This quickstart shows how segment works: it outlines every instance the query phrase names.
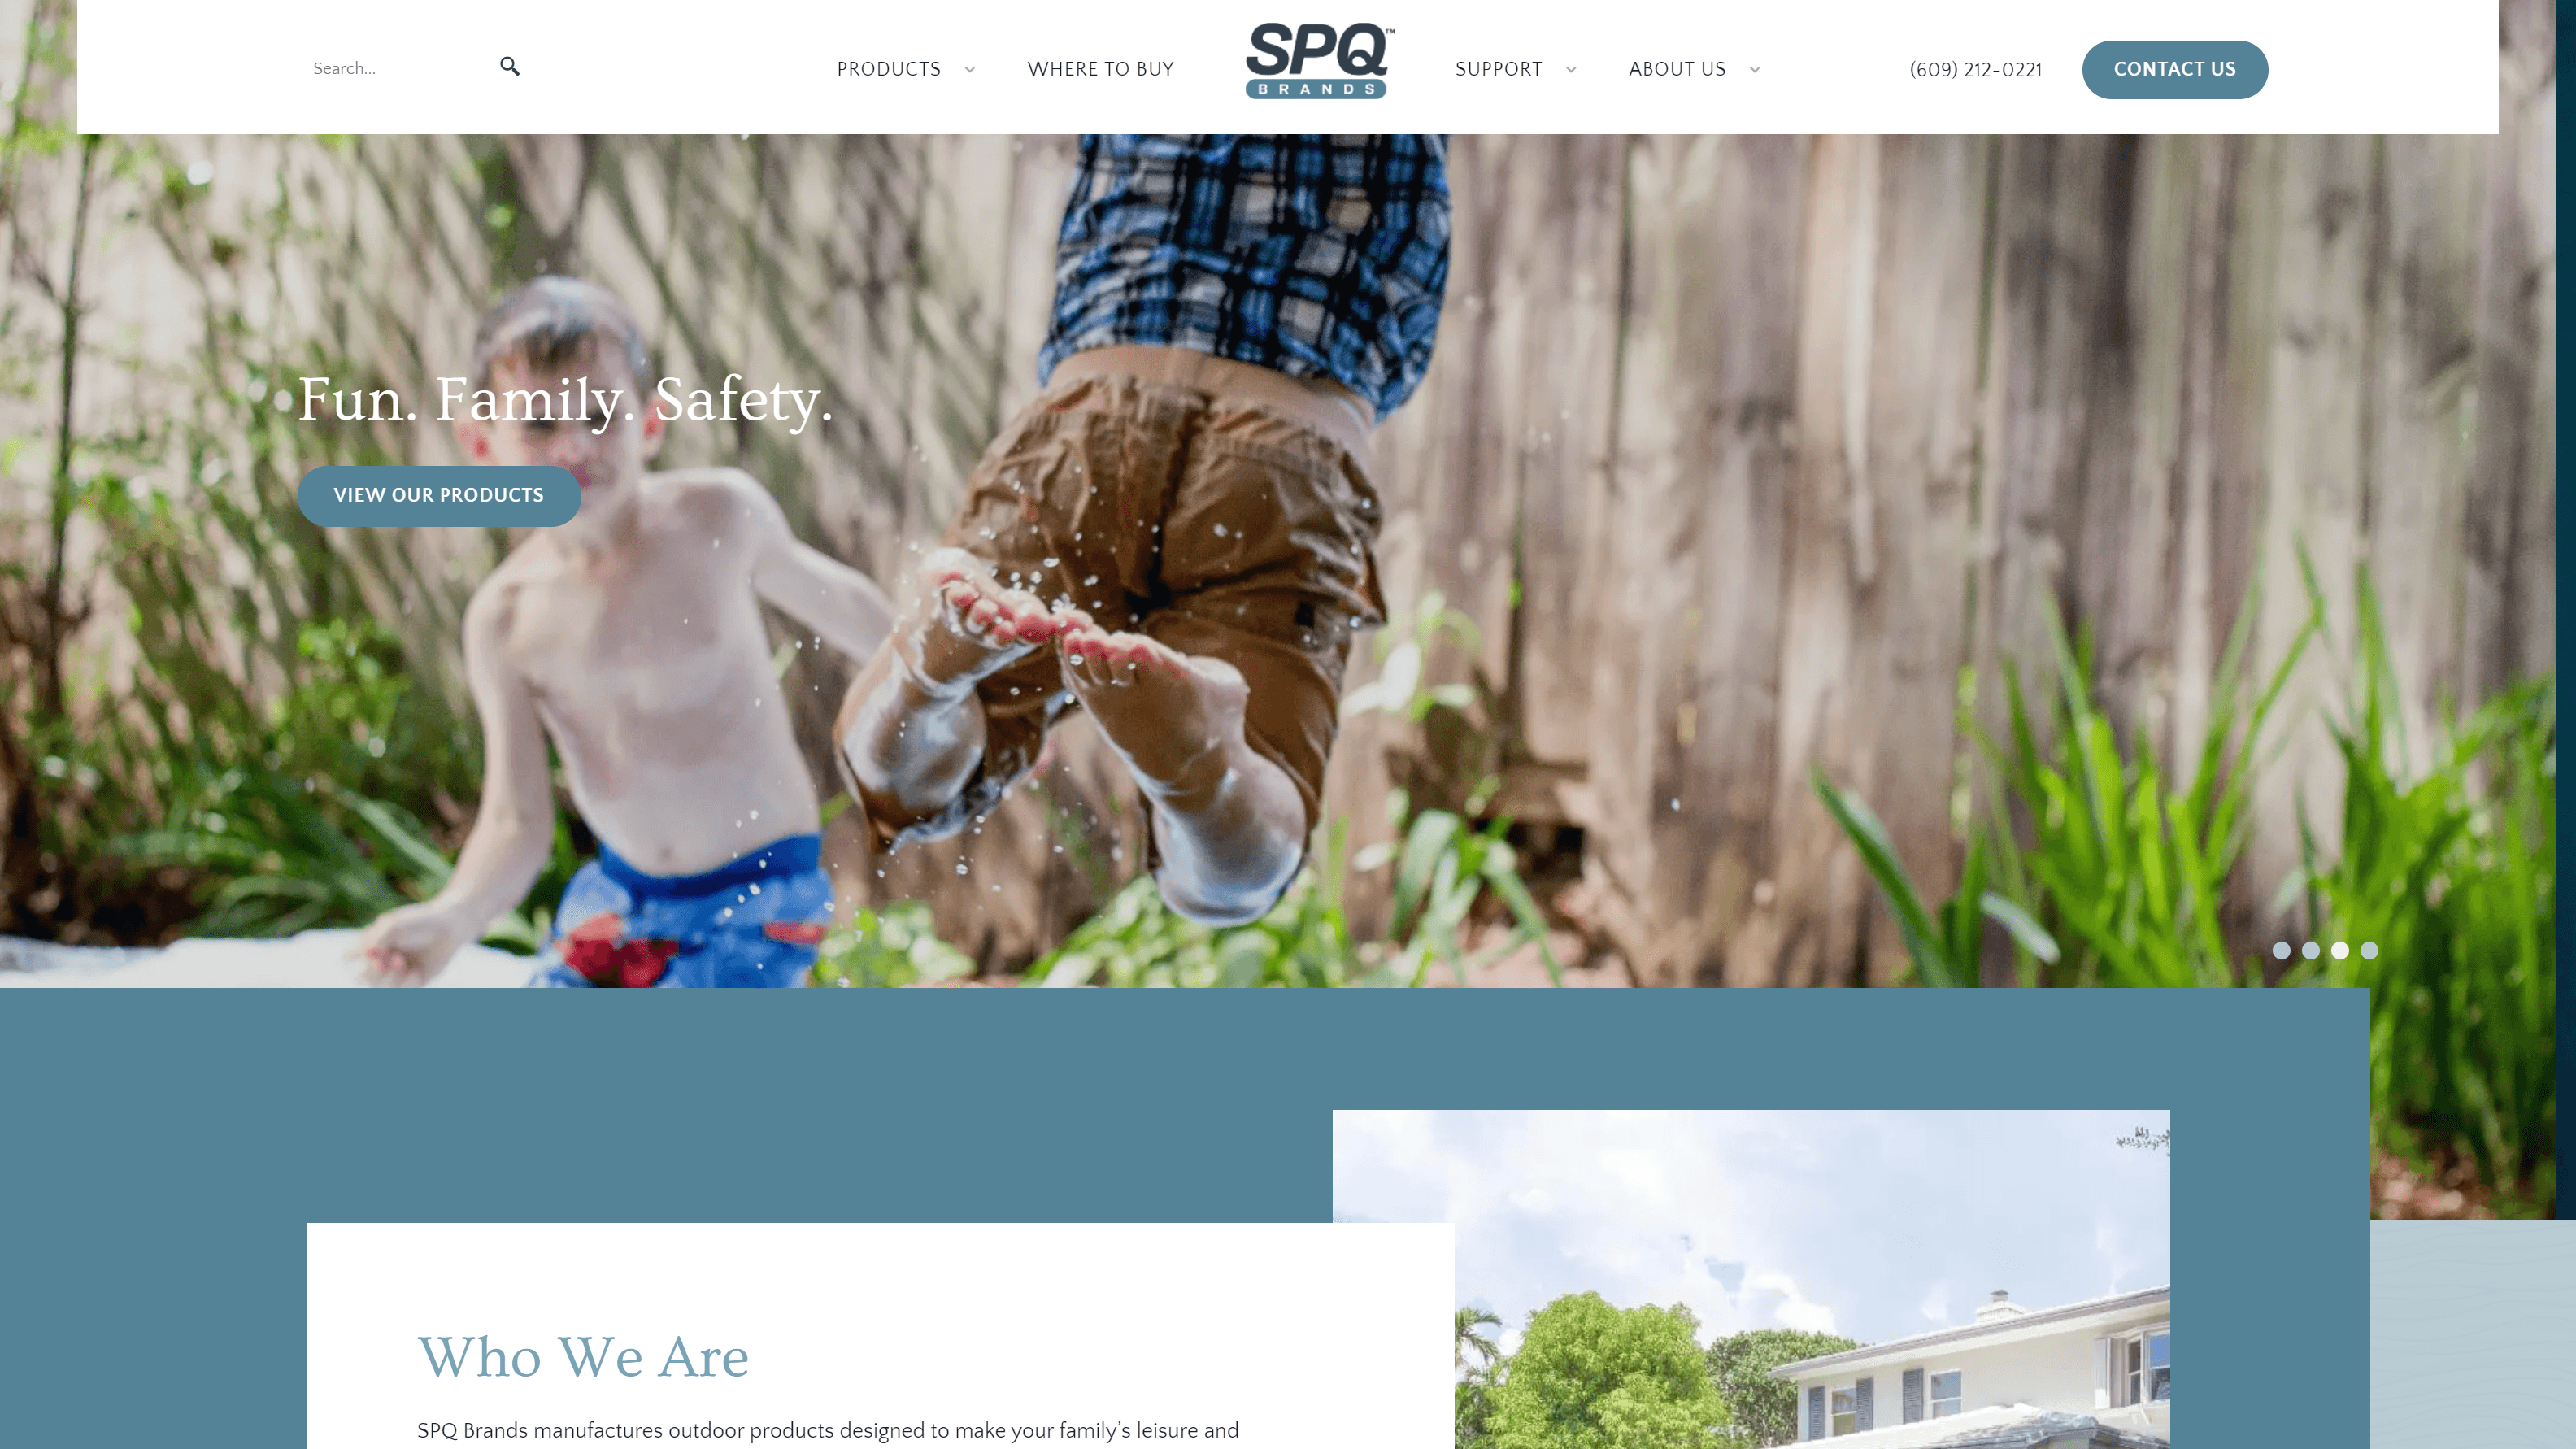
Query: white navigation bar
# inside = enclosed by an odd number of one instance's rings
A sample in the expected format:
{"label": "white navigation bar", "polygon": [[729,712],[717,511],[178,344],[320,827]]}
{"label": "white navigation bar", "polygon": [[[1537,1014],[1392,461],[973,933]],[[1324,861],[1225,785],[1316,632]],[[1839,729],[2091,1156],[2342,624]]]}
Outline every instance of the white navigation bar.
{"label": "white navigation bar", "polygon": [[1510,0],[1477,9],[1407,0],[1337,5],[1148,0],[1112,5],[857,6],[800,0],[627,0],[601,7],[462,1],[418,8],[275,0],[223,7],[168,0],[84,0],[79,10],[78,121],[83,131],[149,133],[880,133],[1186,129],[1499,132],[1998,132],[2493,133],[2498,109],[2497,0],[2322,5],[2311,0],[2183,0],[2086,4],[2052,0],[1843,0],[1835,5],[1566,5]]}

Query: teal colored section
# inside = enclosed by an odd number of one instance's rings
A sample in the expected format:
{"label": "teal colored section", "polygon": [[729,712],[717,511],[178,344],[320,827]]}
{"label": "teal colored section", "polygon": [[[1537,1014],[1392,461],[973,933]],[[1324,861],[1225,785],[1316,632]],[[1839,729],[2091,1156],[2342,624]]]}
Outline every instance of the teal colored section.
{"label": "teal colored section", "polygon": [[312,469],[298,486],[299,507],[309,521],[323,527],[550,527],[570,521],[580,506],[581,490],[572,472],[557,466],[384,465],[380,466],[333,465]]}
{"label": "teal colored section", "polygon": [[[2191,1323],[2194,1448],[2364,1443],[2369,1411],[2367,1013],[2360,991],[1483,991],[146,992],[15,990],[0,1007],[0,1441],[41,1445],[271,1449],[304,1442],[304,1225],[312,1221],[1329,1221],[1333,1108],[2170,1108],[2184,1140],[2172,1174],[2175,1284]],[[2087,1183],[2032,1180],[2027,1188],[2085,1214]]]}
{"label": "teal colored section", "polygon": [[1362,100],[1383,98],[1386,93],[1386,82],[1376,79],[1333,79],[1283,77],[1248,81],[1245,89],[1248,97],[1259,99]]}
{"label": "teal colored section", "polygon": [[2082,65],[2085,82],[2095,94],[2108,99],[2245,99],[2261,91],[2268,79],[2268,59],[2258,47],[2245,41],[2106,41],[2089,50]]}
{"label": "teal colored section", "polygon": [[2553,1220],[2521,1222],[2374,1222],[2371,1226],[2371,1449],[2545,1449],[2561,1449],[2570,1442],[2568,1389],[2576,1360],[2576,1224]]}

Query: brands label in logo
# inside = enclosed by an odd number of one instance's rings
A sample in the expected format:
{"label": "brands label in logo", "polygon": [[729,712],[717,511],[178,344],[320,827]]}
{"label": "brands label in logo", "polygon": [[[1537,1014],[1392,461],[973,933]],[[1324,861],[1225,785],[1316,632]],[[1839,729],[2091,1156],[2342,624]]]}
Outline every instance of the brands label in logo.
{"label": "brands label in logo", "polygon": [[[1250,35],[1254,54],[1246,58],[1247,67],[1257,78],[1246,83],[1246,95],[1262,99],[1376,99],[1384,96],[1388,32],[1375,24],[1361,23],[1342,28],[1324,24],[1305,24],[1293,28],[1277,21],[1257,25]],[[1340,74],[1330,74],[1322,63],[1329,59]],[[1308,62],[1318,62],[1315,74],[1308,74]]]}

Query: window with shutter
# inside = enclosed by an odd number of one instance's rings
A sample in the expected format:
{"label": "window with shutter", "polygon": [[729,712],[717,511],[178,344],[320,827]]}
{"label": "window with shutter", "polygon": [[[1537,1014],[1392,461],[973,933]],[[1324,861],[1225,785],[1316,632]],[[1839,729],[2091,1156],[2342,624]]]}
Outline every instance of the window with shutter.
{"label": "window with shutter", "polygon": [[1933,1375],[1931,1379],[1931,1397],[1930,1416],[1934,1419],[1959,1415],[1963,1406],[1963,1375],[1961,1371],[1954,1370]]}
{"label": "window with shutter", "polygon": [[1867,1432],[1873,1428],[1873,1393],[1874,1379],[1862,1378],[1856,1382],[1854,1393],[1856,1432]]}
{"label": "window with shutter", "polygon": [[1917,1368],[1904,1371],[1901,1383],[1901,1411],[1903,1423],[1914,1423],[1923,1419],[1925,1410],[1924,1395],[1924,1370]]}
{"label": "window with shutter", "polygon": [[1825,1389],[1820,1386],[1808,1389],[1806,1397],[1806,1439],[1820,1439],[1826,1437]]}

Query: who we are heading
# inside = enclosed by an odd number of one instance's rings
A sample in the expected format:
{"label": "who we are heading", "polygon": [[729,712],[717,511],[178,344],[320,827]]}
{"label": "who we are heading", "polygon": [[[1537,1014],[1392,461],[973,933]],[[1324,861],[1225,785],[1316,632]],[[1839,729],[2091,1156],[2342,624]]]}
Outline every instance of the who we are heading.
{"label": "who we are heading", "polygon": [[[563,378],[560,390],[471,388],[465,376],[434,378],[439,390],[438,421],[586,423],[594,435],[603,434],[621,411],[634,418],[627,388],[592,389],[586,376]],[[729,372],[718,389],[688,388],[683,379],[667,375],[656,382],[650,408],[662,422],[793,422],[789,435],[800,435],[813,420],[823,389],[801,390],[781,384],[762,389],[741,387],[743,375]],[[398,389],[339,390],[328,376],[299,377],[302,388],[299,421],[384,422],[419,421],[419,412],[407,405]],[[281,390],[275,400],[280,409],[298,405],[294,395]],[[832,415],[825,410],[818,419],[828,424]]]}

